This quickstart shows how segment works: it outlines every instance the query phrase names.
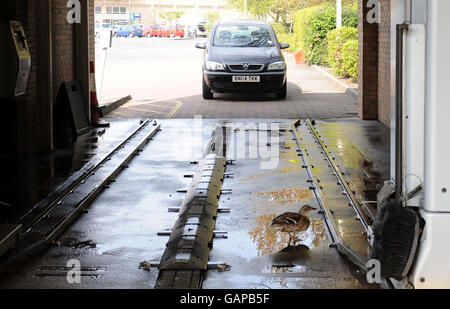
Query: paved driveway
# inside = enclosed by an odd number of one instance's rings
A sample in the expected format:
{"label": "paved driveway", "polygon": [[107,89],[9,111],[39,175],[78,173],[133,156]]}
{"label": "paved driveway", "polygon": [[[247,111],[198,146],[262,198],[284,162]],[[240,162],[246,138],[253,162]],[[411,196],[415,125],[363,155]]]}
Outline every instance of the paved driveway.
{"label": "paved driveway", "polygon": [[120,97],[131,93],[133,100],[107,116],[114,118],[192,118],[197,115],[207,118],[254,118],[275,119],[314,118],[319,119],[353,117],[357,115],[358,108],[357,101],[345,93],[345,89],[309,66],[295,64],[292,55],[286,54],[288,65],[288,95],[286,100],[275,100],[273,94],[216,94],[214,100],[204,100],[201,95],[201,71],[202,51],[194,48],[196,40],[183,39],[145,38],[118,38],[113,43],[113,48],[109,51],[101,95],[105,97]]}

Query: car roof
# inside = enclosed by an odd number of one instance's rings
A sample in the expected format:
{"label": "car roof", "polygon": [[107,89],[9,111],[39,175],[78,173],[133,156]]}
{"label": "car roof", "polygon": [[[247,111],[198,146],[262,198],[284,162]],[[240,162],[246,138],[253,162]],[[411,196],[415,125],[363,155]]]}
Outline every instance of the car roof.
{"label": "car roof", "polygon": [[220,25],[231,25],[229,24],[236,25],[253,25],[257,24],[262,25],[271,25],[268,22],[260,20],[246,20],[237,19],[233,20],[219,20],[218,23]]}

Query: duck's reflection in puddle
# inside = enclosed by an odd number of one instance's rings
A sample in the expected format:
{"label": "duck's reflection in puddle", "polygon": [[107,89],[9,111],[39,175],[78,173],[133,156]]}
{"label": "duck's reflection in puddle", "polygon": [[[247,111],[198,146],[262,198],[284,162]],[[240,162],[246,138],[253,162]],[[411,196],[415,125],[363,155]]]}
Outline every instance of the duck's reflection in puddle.
{"label": "duck's reflection in puddle", "polygon": [[322,219],[311,219],[311,225],[307,231],[299,233],[295,236],[302,239],[301,244],[298,244],[294,247],[289,245],[289,237],[287,233],[277,232],[269,226],[277,214],[265,215],[257,217],[255,228],[249,234],[252,240],[256,245],[258,256],[272,256],[273,263],[261,271],[266,274],[277,274],[300,273],[306,271],[306,266],[302,265],[305,260],[309,258],[311,250],[324,244],[327,240],[327,236]]}
{"label": "duck's reflection in puddle", "polygon": [[280,252],[288,253],[291,252],[299,252],[306,251],[312,248],[318,247],[326,241],[327,237],[322,219],[311,219],[311,225],[307,231],[298,233],[297,237],[301,239],[301,243],[294,247],[289,246],[289,235],[286,233],[278,232],[270,227],[272,221],[276,216],[274,213],[269,215],[263,215],[256,218],[256,225],[253,230],[249,232],[250,237],[257,247],[258,256],[273,254]]}

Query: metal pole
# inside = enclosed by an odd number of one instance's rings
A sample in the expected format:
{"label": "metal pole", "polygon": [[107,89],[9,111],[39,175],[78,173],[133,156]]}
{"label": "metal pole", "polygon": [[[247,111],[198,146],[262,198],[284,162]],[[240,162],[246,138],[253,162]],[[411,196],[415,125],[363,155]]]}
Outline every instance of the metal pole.
{"label": "metal pole", "polygon": [[131,21],[131,12],[132,14],[131,7],[131,0],[129,0],[128,3],[128,7],[129,11],[128,14],[129,12],[128,16],[129,14],[130,24],[133,24],[133,21]]}
{"label": "metal pole", "polygon": [[244,15],[245,13],[245,17],[247,20],[247,0],[244,0],[244,13],[245,11]]}
{"label": "metal pole", "polygon": [[336,0],[336,27],[338,28],[342,27],[342,0]]}
{"label": "metal pole", "polygon": [[396,166],[395,175],[395,197],[398,202],[402,202],[403,192],[403,176],[404,162],[403,145],[404,141],[403,136],[403,69],[403,57],[404,51],[403,46],[404,32],[409,29],[407,24],[399,24],[396,28],[396,118],[395,129],[396,135],[395,146],[395,162]]}

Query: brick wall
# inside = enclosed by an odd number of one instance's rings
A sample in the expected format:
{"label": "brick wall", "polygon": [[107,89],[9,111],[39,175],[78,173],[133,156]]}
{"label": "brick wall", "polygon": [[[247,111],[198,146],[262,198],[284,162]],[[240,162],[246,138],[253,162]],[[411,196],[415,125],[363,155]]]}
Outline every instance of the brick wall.
{"label": "brick wall", "polygon": [[390,20],[391,16],[390,11],[390,0],[380,0],[380,22],[379,27],[378,68],[378,119],[388,127],[390,123],[390,73],[390,36],[391,32],[390,27],[391,23]]}
{"label": "brick wall", "polygon": [[[0,20],[4,22],[11,20],[17,20],[23,23],[31,53],[32,61],[32,70],[26,95],[18,98],[14,104],[4,104],[0,118],[1,128],[0,133],[3,144],[2,155],[21,158],[37,149],[39,145],[37,136],[38,128],[38,111],[37,90],[40,86],[37,77],[38,58],[37,51],[37,19],[36,7],[39,1],[31,0],[9,0],[4,3],[0,12]],[[66,17],[68,9],[64,0],[52,0],[52,25],[53,85],[54,100],[61,83],[74,79],[74,25],[67,23]],[[93,33],[94,0],[89,0],[91,19],[91,32]],[[91,34],[90,44],[91,43],[90,57],[94,60],[94,38]]]}
{"label": "brick wall", "polygon": [[66,1],[56,0],[52,0],[52,34],[53,80],[53,96],[55,101],[61,83],[73,80],[74,72],[74,25],[68,23],[66,18],[68,10]]}
{"label": "brick wall", "polygon": [[366,17],[369,10],[367,7],[367,0],[358,0],[359,12],[359,21],[358,29],[359,33],[358,37],[359,45],[359,71],[358,82],[359,86],[360,117],[367,120],[374,120],[378,119],[378,23],[369,24]]}

